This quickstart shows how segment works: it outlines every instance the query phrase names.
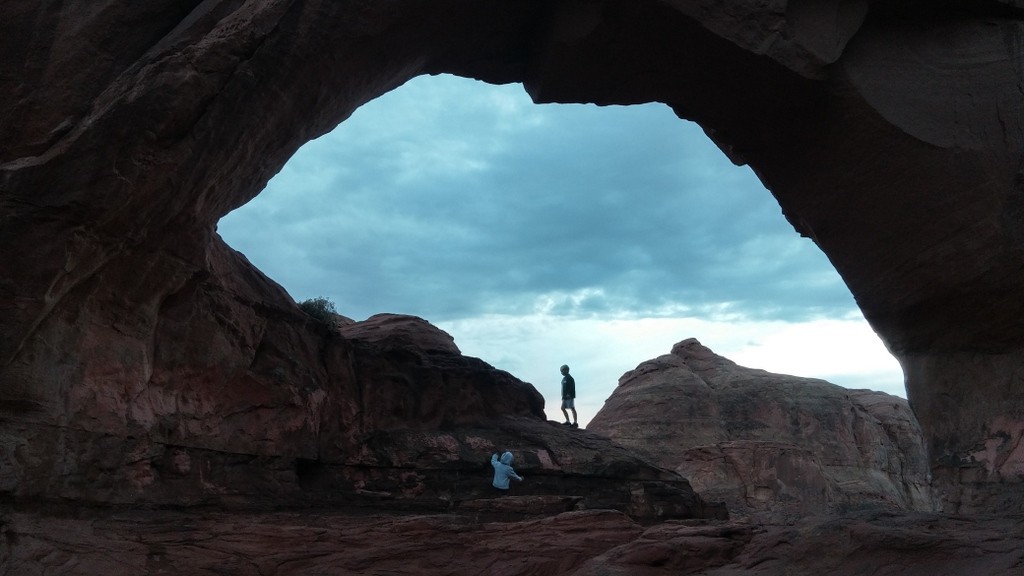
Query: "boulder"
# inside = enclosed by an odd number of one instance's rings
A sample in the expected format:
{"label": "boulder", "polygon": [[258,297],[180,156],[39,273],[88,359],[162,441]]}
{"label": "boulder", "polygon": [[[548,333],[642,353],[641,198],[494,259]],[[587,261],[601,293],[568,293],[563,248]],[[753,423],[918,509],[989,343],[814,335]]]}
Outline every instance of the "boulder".
{"label": "boulder", "polygon": [[774,524],[809,515],[834,514],[864,508],[880,508],[901,511],[933,511],[928,463],[922,432],[905,399],[878,392],[846,389],[821,380],[789,376],[743,367],[712,352],[693,338],[675,344],[670,354],[646,362],[622,376],[615,391],[588,425],[588,430],[601,434],[688,478],[697,492],[708,499],[724,501],[734,516],[751,516]]}

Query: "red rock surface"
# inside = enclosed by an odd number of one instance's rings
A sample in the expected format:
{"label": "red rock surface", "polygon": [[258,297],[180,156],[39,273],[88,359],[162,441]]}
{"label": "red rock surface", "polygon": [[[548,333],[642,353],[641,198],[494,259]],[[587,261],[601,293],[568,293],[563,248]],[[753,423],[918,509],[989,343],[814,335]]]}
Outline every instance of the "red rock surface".
{"label": "red rock surface", "polygon": [[[999,0],[942,3],[801,2],[690,2],[451,2],[442,12],[424,3],[280,1],[240,4],[181,2],[50,4],[12,0],[1,8],[0,183],[3,193],[0,263],[0,379],[9,411],[47,414],[43,419],[121,434],[135,419],[124,416],[116,427],[103,414],[128,409],[111,389],[134,397],[149,381],[195,384],[198,373],[248,378],[246,358],[262,336],[314,350],[320,345],[279,331],[290,309],[283,294],[231,255],[214,233],[218,218],[253,197],[301,144],[332,129],[359,105],[419,74],[449,72],[493,82],[521,82],[537,101],[620,103],[665,101],[683,118],[696,120],[732,160],[752,165],[797,231],[813,239],[843,276],[868,319],[904,366],[908,391],[929,444],[937,495],[948,510],[1023,509],[1024,449],[1024,393],[1015,376],[1024,364],[1024,280],[1019,173],[1024,140],[1017,40],[1023,37],[1020,6]],[[172,314],[209,313],[187,329],[206,329],[210,346],[183,344]],[[325,384],[301,368],[287,380]],[[142,413],[143,430],[155,421]]]}
{"label": "red rock surface", "polygon": [[777,523],[803,516],[842,512],[866,507],[910,511],[933,511],[927,459],[921,431],[905,399],[878,392],[845,389],[824,381],[770,373],[762,370],[743,367],[712,352],[693,338],[675,344],[670,354],[643,363],[621,377],[617,388],[588,425],[588,430],[602,434],[689,479],[697,491],[708,499],[725,502],[732,514]]}
{"label": "red rock surface", "polygon": [[195,574],[289,576],[318,574],[384,576],[429,574],[519,576],[673,576],[693,574],[712,576],[781,576],[831,574],[876,574],[886,576],[1017,576],[1024,567],[1024,548],[1020,545],[1024,519],[982,517],[969,519],[928,514],[897,515],[869,513],[833,518],[809,518],[790,526],[754,526],[740,522],[672,521],[644,528],[621,513],[606,510],[573,512],[519,522],[452,514],[419,516],[267,513],[258,515],[217,512],[110,512],[84,518],[17,513],[3,515],[3,532],[10,545],[0,548],[0,561],[10,574],[30,576],[58,573],[73,576],[106,576],[110,574]]}
{"label": "red rock surface", "polygon": [[[443,335],[393,345],[369,333],[346,337],[302,314],[284,291],[224,244],[215,233],[218,218],[254,197],[302,144],[332,129],[360,105],[422,73],[454,73],[491,82],[521,82],[537,102],[667,103],[684,119],[695,120],[734,161],[751,165],[772,192],[789,222],[824,251],[849,286],[864,314],[904,367],[910,399],[927,441],[934,495],[945,511],[969,514],[1024,512],[1024,308],[1021,57],[1024,11],[1010,0],[919,2],[666,2],[650,0],[575,2],[453,0],[448,3],[292,0],[237,3],[186,1],[46,3],[10,0],[0,5],[0,452],[0,495],[15,509],[38,501],[131,506],[232,506],[307,505],[333,493],[342,501],[393,499],[421,506],[451,502],[452,478],[481,473],[486,451],[518,441],[528,470],[556,462],[549,479],[567,482],[537,496],[576,496],[576,489],[637,514],[658,514],[658,498],[700,512],[684,482],[592,438],[583,446],[544,427],[536,391],[480,362],[445,351]],[[743,569],[770,566],[781,553],[769,546]],[[873,534],[836,528],[849,551]],[[15,531],[3,553],[20,558],[25,553]],[[509,401],[509,419],[495,424],[497,401]],[[133,542],[112,535],[118,551]],[[987,548],[969,548],[984,563]],[[458,453],[452,469],[438,463]]]}
{"label": "red rock surface", "polygon": [[[724,508],[703,503],[682,477],[651,465],[603,437],[562,427],[543,418],[543,400],[534,388],[476,359],[462,356],[449,335],[416,317],[382,315],[336,328],[304,318],[291,318],[301,329],[288,332],[295,340],[283,342],[264,332],[258,345],[251,345],[248,369],[227,370],[224,350],[202,338],[207,345],[175,350],[210,368],[192,374],[158,370],[138,392],[106,391],[95,382],[79,395],[104,399],[85,404],[87,412],[72,411],[68,416],[80,425],[57,428],[40,425],[31,412],[5,422],[4,492],[19,501],[64,499],[92,505],[203,506],[261,509],[289,506],[362,506],[409,510],[455,510],[465,502],[492,495],[490,456],[508,449],[515,455],[517,470],[531,479],[517,490],[523,495],[555,496],[541,507],[546,512],[598,507],[620,509],[640,518],[722,516]],[[192,328],[174,328],[183,333],[217,335],[202,326],[212,315],[192,311],[167,313],[164,323],[186,319]]]}

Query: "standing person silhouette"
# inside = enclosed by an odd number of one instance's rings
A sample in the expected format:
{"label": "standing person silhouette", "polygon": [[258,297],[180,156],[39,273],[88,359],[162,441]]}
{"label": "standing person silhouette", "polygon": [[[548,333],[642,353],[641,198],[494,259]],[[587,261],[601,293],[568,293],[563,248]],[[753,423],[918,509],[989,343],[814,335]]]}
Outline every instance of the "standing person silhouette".
{"label": "standing person silhouette", "polygon": [[[565,418],[564,424],[574,428],[578,427],[577,413],[574,406],[575,390],[575,383],[574,379],[569,373],[569,367],[566,365],[562,365],[560,371],[563,376],[561,383],[561,397],[562,395],[561,409]],[[572,420],[570,423],[568,410],[572,411]]]}

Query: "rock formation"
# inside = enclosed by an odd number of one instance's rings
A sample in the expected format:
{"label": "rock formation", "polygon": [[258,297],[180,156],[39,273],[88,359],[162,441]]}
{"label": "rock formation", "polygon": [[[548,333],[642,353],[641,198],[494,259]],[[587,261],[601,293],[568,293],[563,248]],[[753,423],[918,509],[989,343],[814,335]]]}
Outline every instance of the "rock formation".
{"label": "rock formation", "polygon": [[[545,420],[542,399],[535,389],[477,359],[462,356],[450,336],[418,318],[384,314],[359,322],[341,322],[337,334],[309,319],[289,318],[307,329],[286,331],[292,342],[270,336],[275,331],[259,326],[236,326],[235,334],[256,334],[249,370],[226,370],[225,347],[202,324],[216,304],[202,312],[165,306],[166,330],[192,334],[181,358],[157,351],[153,376],[140,389],[118,394],[98,388],[84,388],[76,395],[98,400],[68,414],[69,426],[41,426],[32,412],[9,418],[2,432],[5,494],[20,501],[66,499],[86,505],[211,506],[251,509],[317,506],[367,506],[406,510],[449,511],[492,496],[490,454],[512,450],[518,470],[531,478],[521,501],[521,515],[586,508],[615,508],[641,518],[724,516],[724,507],[704,504],[683,478],[649,464],[599,436],[566,430]],[[164,365],[180,366],[187,360],[210,367],[194,374],[165,371]],[[171,320],[188,322],[172,328]]]}
{"label": "rock formation", "polygon": [[[1024,511],[1024,313],[1021,69],[1024,8],[1012,0],[735,2],[644,0],[451,0],[447,2],[292,0],[154,0],[146,3],[5,1],[0,8],[0,466],[0,492],[17,506],[47,500],[130,505],[296,503],[322,492],[322,479],[352,478],[344,494],[384,498],[418,493],[442,501],[444,491],[417,477],[415,465],[439,471],[438,453],[477,457],[542,425],[536,393],[513,378],[444,349],[381,345],[370,332],[343,336],[311,322],[282,290],[219,240],[217,219],[255,196],[300,145],[334,128],[362,104],[420,74],[452,73],[494,83],[520,82],[537,102],[666,103],[682,118],[698,122],[730,159],[753,167],[797,231],[812,238],[836,266],[871,323],[905,369],[910,402],[924,430],[936,494],[944,510],[971,513]],[[593,451],[586,473],[595,483],[612,471],[693,505],[680,478],[631,458],[610,467],[603,448]],[[411,475],[361,478],[336,467],[393,459],[415,443],[443,446],[401,456]],[[511,402],[511,429],[482,444],[472,439],[498,398]],[[619,483],[610,501],[659,514],[660,504]],[[570,461],[564,448],[545,449],[559,467]],[[439,400],[452,390],[470,394],[453,407]],[[401,395],[414,388],[426,392],[414,401]],[[5,541],[13,547],[25,534],[15,531]],[[543,461],[537,441],[526,452]]]}
{"label": "rock formation", "polygon": [[774,524],[809,515],[836,514],[862,508],[879,508],[897,511],[932,511],[929,472],[921,431],[905,399],[878,392],[845,389],[820,380],[783,375],[742,367],[702,346],[696,339],[688,339],[673,346],[671,353],[646,362],[622,376],[615,391],[588,426],[588,430],[601,433],[689,479],[696,490],[706,498],[725,501],[732,515],[751,516]]}
{"label": "rock formation", "polygon": [[[205,319],[231,371],[238,367],[252,338],[231,328],[273,321],[288,306],[255,272],[228,279],[222,273],[243,267],[213,232],[218,218],[253,197],[301,144],[330,130],[363,103],[419,74],[448,72],[492,82],[521,82],[537,102],[667,103],[683,118],[696,121],[734,161],[752,165],[797,231],[814,239],[846,281],[868,319],[904,367],[910,400],[925,432],[939,496],[948,510],[1021,509],[1024,472],[1024,392],[1014,375],[1024,366],[1024,260],[1020,166],[1022,139],[1021,58],[1022,8],[1008,0],[873,3],[782,0],[776,4],[643,1],[455,1],[445,4],[266,0],[262,2],[149,2],[144,9],[115,2],[47,4],[13,0],[1,9],[0,180],[2,211],[0,374],[5,406],[65,424],[76,414],[125,402],[93,388],[134,394],[160,367],[159,353],[180,357],[180,333],[165,333],[167,306],[193,307],[215,290],[254,295],[218,311],[223,322]],[[210,366],[175,366],[190,378]]]}

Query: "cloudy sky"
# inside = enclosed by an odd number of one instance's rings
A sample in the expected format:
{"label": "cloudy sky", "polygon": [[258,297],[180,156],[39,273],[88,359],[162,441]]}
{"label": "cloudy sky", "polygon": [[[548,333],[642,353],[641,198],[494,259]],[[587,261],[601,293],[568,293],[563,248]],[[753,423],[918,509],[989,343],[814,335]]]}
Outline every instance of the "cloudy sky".
{"label": "cloudy sky", "polygon": [[674,343],[690,337],[742,365],[905,396],[900,368],[862,317],[843,281],[811,241],[800,237],[785,220],[777,203],[747,167],[733,166],[695,124],[681,121],[665,106],[534,105],[520,85],[496,86],[450,76],[422,76],[362,107],[332,133],[304,145],[258,197],[219,222],[220,235],[300,301],[321,295],[332,300],[340,313],[360,321],[380,311],[421,316],[452,335],[460,349],[535,385],[545,395],[549,418],[560,420],[558,366],[569,363],[577,381],[580,424],[588,422],[615,388],[619,377],[642,361],[667,353]]}

